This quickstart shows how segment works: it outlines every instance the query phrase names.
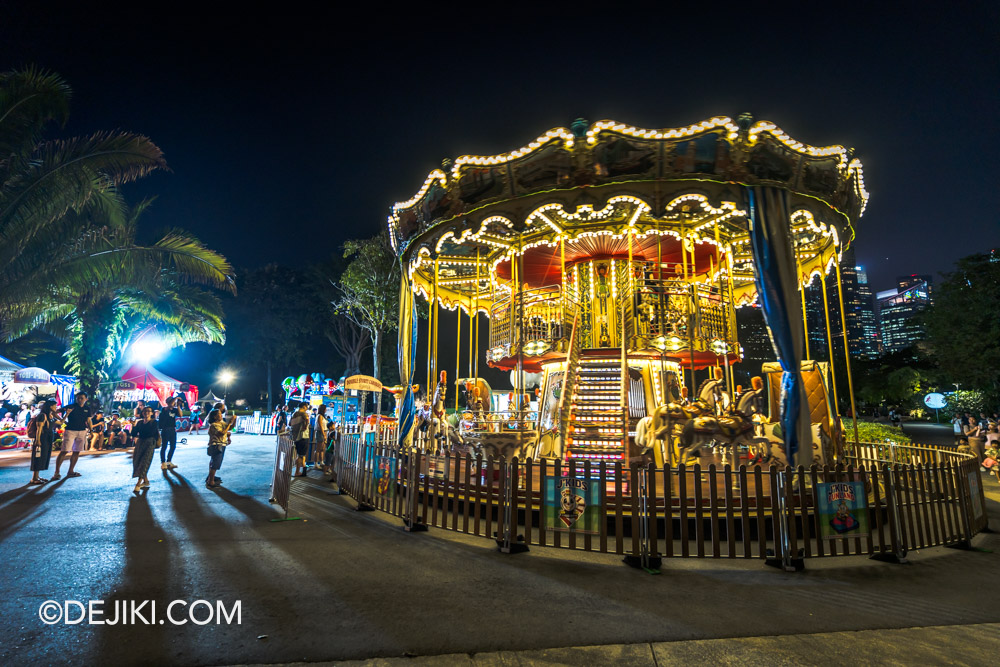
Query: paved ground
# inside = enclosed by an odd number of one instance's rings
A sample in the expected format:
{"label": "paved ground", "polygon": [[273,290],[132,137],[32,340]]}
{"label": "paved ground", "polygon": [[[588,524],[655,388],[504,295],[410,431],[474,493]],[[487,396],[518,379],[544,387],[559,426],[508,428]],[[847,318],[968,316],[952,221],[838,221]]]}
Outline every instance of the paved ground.
{"label": "paved ground", "polygon": [[[78,468],[84,475],[37,488],[23,486],[30,475],[23,454],[0,459],[0,557],[7,571],[0,581],[1,664],[230,664],[437,656],[428,663],[553,664],[652,664],[719,662],[723,664],[885,662],[982,664],[994,662],[998,627],[978,624],[1000,622],[1000,602],[992,585],[1000,560],[996,552],[933,549],[910,554],[911,565],[901,566],[854,558],[809,561],[805,573],[787,574],[753,561],[671,560],[657,577],[621,565],[616,557],[539,548],[517,556],[499,554],[489,541],[437,531],[414,535],[400,530],[398,521],[377,513],[355,513],[351,499],[329,495],[320,482],[296,480],[292,510],[307,521],[270,522],[280,514],[267,503],[274,439],[238,435],[221,472],[227,487],[213,491],[203,485],[207,462],[203,443],[179,448],[177,474],[153,474],[153,488],[141,498],[131,495],[130,460],[124,452],[85,457]],[[122,601],[156,600],[159,619],[171,600],[241,602],[241,625],[44,625],[38,608],[45,600],[103,600],[106,612]],[[992,477],[984,479],[994,526],[1000,526],[1000,488]],[[1000,549],[1000,535],[977,536],[976,547]],[[886,628],[923,628],[887,633]]]}

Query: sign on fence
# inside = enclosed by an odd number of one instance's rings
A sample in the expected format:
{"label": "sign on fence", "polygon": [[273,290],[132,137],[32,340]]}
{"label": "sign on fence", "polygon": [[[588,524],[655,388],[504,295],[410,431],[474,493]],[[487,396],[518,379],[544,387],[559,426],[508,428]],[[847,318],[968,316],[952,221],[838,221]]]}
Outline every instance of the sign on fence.
{"label": "sign on fence", "polygon": [[971,499],[971,503],[975,520],[979,521],[983,518],[984,512],[979,486],[979,475],[978,471],[970,471],[967,474]]}
{"label": "sign on fence", "polygon": [[819,525],[821,539],[834,539],[846,537],[867,537],[869,533],[867,497],[862,480],[853,482],[817,483],[817,493],[819,501]]}
{"label": "sign on fence", "polygon": [[556,531],[599,534],[600,520],[600,504],[599,485],[591,480],[569,477],[545,478],[544,501],[544,522],[546,530]]}
{"label": "sign on fence", "polygon": [[394,482],[396,477],[396,458],[392,456],[376,456],[373,471],[373,492],[381,497],[390,499],[394,497],[396,492],[396,486]]}

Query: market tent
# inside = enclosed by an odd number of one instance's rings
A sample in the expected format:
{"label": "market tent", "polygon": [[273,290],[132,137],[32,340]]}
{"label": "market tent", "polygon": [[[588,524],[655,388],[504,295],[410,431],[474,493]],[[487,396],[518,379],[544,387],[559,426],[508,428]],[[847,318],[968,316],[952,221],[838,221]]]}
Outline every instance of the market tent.
{"label": "market tent", "polygon": [[209,391],[205,396],[200,397],[200,401],[203,402],[209,403],[213,405],[224,400],[220,397],[216,396],[210,389]]}
{"label": "market tent", "polygon": [[0,355],[0,379],[11,379],[16,371],[25,367]]}
{"label": "market tent", "polygon": [[188,390],[181,390],[184,383],[161,372],[153,366],[141,364],[134,364],[123,373],[121,378],[124,385],[119,386],[124,390],[135,390],[142,392],[149,390],[153,391],[161,404],[165,404],[167,398],[177,392],[183,393],[189,405],[193,405],[198,399],[198,388],[194,385],[187,385]]}

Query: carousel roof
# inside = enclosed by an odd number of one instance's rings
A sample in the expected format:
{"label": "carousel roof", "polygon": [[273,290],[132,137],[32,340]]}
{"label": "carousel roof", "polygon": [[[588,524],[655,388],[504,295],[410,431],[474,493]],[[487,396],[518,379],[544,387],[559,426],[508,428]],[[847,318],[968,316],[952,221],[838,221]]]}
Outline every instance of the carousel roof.
{"label": "carousel roof", "polygon": [[682,246],[695,261],[694,279],[708,278],[713,266],[731,263],[737,303],[750,303],[755,297],[744,186],[768,185],[790,192],[791,227],[799,261],[801,283],[808,283],[816,272],[828,270],[853,235],[853,225],[861,216],[868,201],[861,162],[844,146],[815,147],[799,142],[768,121],[755,121],[746,113],[735,120],[720,116],[681,129],[647,130],[608,120],[590,124],[580,119],[567,128],[555,128],[513,152],[490,156],[462,156],[431,172],[414,196],[393,206],[388,221],[393,245],[402,257],[417,290],[427,294],[436,265],[439,296],[446,306],[488,311],[490,296],[510,290],[510,259],[523,255],[524,279],[533,285],[559,281],[564,252],[567,266],[583,258],[614,258],[627,256],[630,236],[633,256],[667,270],[682,262]]}

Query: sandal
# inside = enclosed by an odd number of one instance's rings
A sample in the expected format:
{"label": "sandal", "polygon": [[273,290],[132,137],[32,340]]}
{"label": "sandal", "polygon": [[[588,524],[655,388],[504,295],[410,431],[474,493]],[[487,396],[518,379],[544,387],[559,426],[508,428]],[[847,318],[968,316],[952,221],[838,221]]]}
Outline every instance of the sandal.
{"label": "sandal", "polygon": [[37,479],[39,480],[30,480],[28,484],[29,485],[40,485],[44,484],[47,480],[41,479]]}
{"label": "sandal", "polygon": [[79,473],[74,471],[67,474],[67,478],[79,477],[83,476]]}
{"label": "sandal", "polygon": [[58,473],[57,473],[52,476],[51,480],[57,480],[61,479],[62,476]]}

